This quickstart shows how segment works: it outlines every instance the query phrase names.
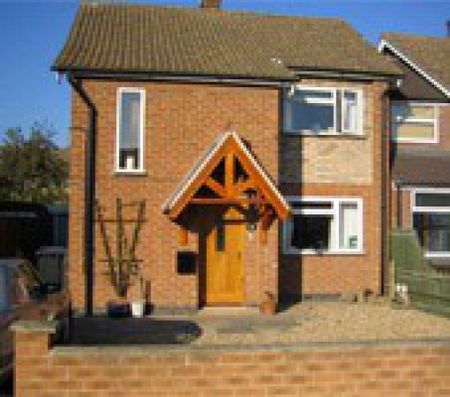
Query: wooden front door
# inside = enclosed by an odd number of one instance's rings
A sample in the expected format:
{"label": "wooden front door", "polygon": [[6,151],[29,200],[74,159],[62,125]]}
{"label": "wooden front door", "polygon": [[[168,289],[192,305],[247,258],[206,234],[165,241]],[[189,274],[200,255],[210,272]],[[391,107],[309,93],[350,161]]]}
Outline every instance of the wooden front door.
{"label": "wooden front door", "polygon": [[217,220],[207,237],[206,274],[206,305],[215,305],[240,304],[244,301],[244,271],[242,258],[243,250],[244,229],[245,225],[242,215],[236,210],[231,208],[221,215]]}

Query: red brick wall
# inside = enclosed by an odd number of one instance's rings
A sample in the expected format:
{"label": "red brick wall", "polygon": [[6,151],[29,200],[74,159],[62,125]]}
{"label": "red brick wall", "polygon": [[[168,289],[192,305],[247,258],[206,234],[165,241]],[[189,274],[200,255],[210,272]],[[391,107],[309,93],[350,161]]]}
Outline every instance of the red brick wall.
{"label": "red brick wall", "polygon": [[46,333],[28,333],[16,332],[15,397],[106,396],[221,396],[272,396],[276,395],[295,396],[363,396],[450,396],[450,346],[449,342],[438,344],[409,343],[390,345],[379,344],[344,346],[340,345],[302,346],[239,348],[213,348],[199,349],[184,347],[173,350],[155,347],[59,348],[48,351],[48,337]]}
{"label": "red brick wall", "polygon": [[[299,294],[334,294],[356,292],[368,289],[378,293],[380,288],[381,262],[381,253],[380,249],[381,239],[380,223],[381,219],[379,194],[374,193],[374,188],[369,186],[322,185],[307,185],[302,188],[303,195],[311,195],[339,197],[361,197],[363,201],[363,218],[364,222],[363,253],[351,255],[345,254],[306,255],[288,254],[282,255],[280,267],[280,291],[288,297],[294,297]],[[295,189],[286,187],[283,191],[295,196]]]}
{"label": "red brick wall", "polygon": [[[322,256],[291,254],[280,254],[280,295],[289,298],[297,298],[301,295],[308,295],[357,293],[367,289],[380,294],[382,285],[382,248],[381,200],[382,166],[382,126],[383,94],[386,87],[385,83],[374,82],[354,86],[362,89],[365,100],[364,107],[364,138],[342,137],[303,137],[297,145],[302,154],[308,150],[313,150],[310,140],[323,139],[318,145],[327,145],[327,149],[321,158],[309,160],[327,164],[329,182],[314,183],[315,180],[321,181],[325,177],[318,171],[306,173],[302,179],[313,182],[282,183],[281,190],[285,195],[305,195],[339,197],[359,197],[363,198],[364,220],[363,253],[352,255],[326,254]],[[283,156],[289,161],[297,160],[297,156],[289,152]],[[323,82],[322,85],[333,86],[333,82]],[[332,154],[337,150],[342,150],[339,156]],[[280,252],[282,252],[282,239],[280,239]],[[335,84],[346,85],[343,81]],[[288,146],[288,151],[293,149]],[[355,150],[360,152],[355,155]]]}
{"label": "red brick wall", "polygon": [[[326,196],[355,196],[364,198],[364,255],[329,255],[322,257],[286,255],[279,255],[277,222],[271,227],[267,246],[262,246],[258,238],[246,242],[244,259],[246,304],[258,304],[265,289],[282,295],[319,294],[354,292],[366,289],[379,293],[381,284],[381,99],[386,85],[382,83],[356,83],[340,81],[309,81],[313,84],[333,86],[354,86],[363,90],[365,101],[364,137],[355,139],[348,138],[318,137],[305,138],[309,143],[301,150],[295,145],[286,145],[286,138],[280,139],[279,91],[275,88],[264,88],[195,84],[116,82],[98,80],[85,82],[85,86],[98,110],[97,196],[107,218],[114,218],[115,198],[120,197],[126,201],[145,199],[147,204],[146,222],[142,230],[138,256],[143,259],[144,276],[151,284],[150,300],[158,307],[196,307],[198,303],[198,276],[177,276],[175,260],[178,246],[178,228],[161,211],[161,206],[201,154],[219,134],[232,128],[247,140],[261,163],[276,182],[280,181],[282,194],[318,194]],[[70,214],[69,273],[71,294],[75,308],[82,308],[84,298],[83,249],[83,142],[87,119],[86,109],[77,95],[73,93],[72,122],[72,150],[70,186]],[[116,89],[127,86],[140,87],[146,89],[146,132],[144,163],[147,173],[142,176],[119,176],[114,174],[116,122]],[[110,299],[117,299],[106,274],[105,253],[98,227],[96,241],[95,307],[101,310]],[[328,155],[333,157],[333,169],[325,174],[312,164],[325,164]],[[194,229],[188,247],[197,252],[199,244]],[[113,251],[115,230],[113,225],[108,225],[108,233]],[[298,174],[307,162],[307,175]],[[326,158],[314,156],[315,150]],[[283,265],[278,276],[278,262]],[[126,216],[136,215],[130,212]]]}
{"label": "red brick wall", "polygon": [[[115,218],[115,199],[119,197],[126,201],[146,199],[146,218],[138,249],[138,257],[143,259],[144,278],[151,283],[150,300],[158,307],[196,307],[198,302],[198,276],[177,275],[175,261],[178,244],[178,228],[162,212],[162,205],[201,155],[212,143],[219,134],[234,129],[251,144],[251,148],[272,178],[278,181],[278,127],[279,91],[275,88],[263,88],[193,84],[179,84],[148,82],[139,83],[102,81],[85,81],[85,87],[98,109],[98,152],[96,168],[97,196],[106,218]],[[72,140],[70,184],[70,212],[69,273],[71,294],[75,308],[82,308],[84,300],[83,245],[83,177],[84,173],[83,142],[87,120],[86,110],[78,95],[72,94]],[[144,166],[147,174],[143,176],[119,176],[114,174],[116,128],[116,91],[118,87],[140,87],[146,89],[146,109]],[[261,247],[258,238],[246,243],[246,304],[257,304],[264,290],[277,291],[277,256],[278,230],[276,222],[269,231],[268,247]],[[106,274],[107,264],[101,261],[106,257],[98,227],[96,233],[95,282],[95,307],[102,310],[108,300],[117,299]],[[115,227],[110,223],[107,230],[114,253]],[[192,232],[188,249],[198,250],[196,234]],[[137,214],[130,211],[126,215],[130,217]]]}
{"label": "red brick wall", "polygon": [[[398,217],[401,216],[400,229],[409,230],[413,229],[412,209],[411,204],[411,189],[406,188],[402,188],[399,193],[397,189],[393,189],[392,194],[391,206],[392,208],[392,222],[393,228],[398,228]],[[399,206],[401,207],[399,212]]]}

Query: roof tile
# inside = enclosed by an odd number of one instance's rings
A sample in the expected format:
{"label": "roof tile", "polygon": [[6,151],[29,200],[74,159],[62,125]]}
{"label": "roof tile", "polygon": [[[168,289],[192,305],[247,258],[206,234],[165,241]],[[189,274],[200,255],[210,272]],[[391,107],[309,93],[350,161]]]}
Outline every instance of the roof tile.
{"label": "roof tile", "polygon": [[79,70],[88,71],[135,72],[159,74],[220,76],[285,80],[293,80],[292,68],[312,70],[325,70],[373,73],[385,75],[398,74],[398,69],[390,63],[345,22],[337,19],[304,18],[223,11],[188,8],[177,8],[143,5],[81,5],[65,46],[54,62],[53,68],[60,71]]}

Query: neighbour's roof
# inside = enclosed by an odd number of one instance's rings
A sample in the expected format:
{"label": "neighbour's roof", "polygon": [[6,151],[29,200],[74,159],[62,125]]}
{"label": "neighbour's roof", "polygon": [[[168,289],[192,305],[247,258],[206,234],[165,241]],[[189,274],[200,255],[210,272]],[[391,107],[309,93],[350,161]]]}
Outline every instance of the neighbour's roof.
{"label": "neighbour's roof", "polygon": [[143,5],[123,5],[118,4],[98,5],[81,5],[63,49],[54,62],[53,69],[60,71],[71,71],[145,73],[161,75],[196,76],[215,76],[235,78],[253,78],[276,80],[290,80],[294,78],[291,68],[308,70],[358,72],[385,75],[396,75],[400,72],[344,21],[337,19],[309,18],[285,16],[272,16],[260,14],[195,8],[179,8]]}
{"label": "neighbour's roof", "polygon": [[392,59],[403,73],[401,85],[394,90],[391,99],[404,100],[420,100],[444,102],[449,101],[445,94],[421,75],[419,74],[410,67],[397,58],[392,57]]}
{"label": "neighbour's roof", "polygon": [[429,186],[450,186],[450,151],[435,149],[400,149],[397,154],[395,160],[392,174],[393,180],[397,183],[408,185]]}
{"label": "neighbour's roof", "polygon": [[393,33],[382,33],[382,40],[386,41],[409,60],[448,90],[450,90],[450,37],[440,37],[422,36]]}

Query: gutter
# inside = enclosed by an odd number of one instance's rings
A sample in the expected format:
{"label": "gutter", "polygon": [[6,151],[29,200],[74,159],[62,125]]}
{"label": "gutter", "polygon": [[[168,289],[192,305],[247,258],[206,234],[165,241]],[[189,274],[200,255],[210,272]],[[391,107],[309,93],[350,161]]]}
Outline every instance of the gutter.
{"label": "gutter", "polygon": [[121,71],[105,69],[104,70],[59,68],[53,66],[51,70],[61,73],[72,73],[78,78],[101,79],[105,79],[129,81],[148,81],[184,83],[227,84],[255,86],[279,86],[284,83],[296,81],[296,76],[274,77],[257,76],[253,77],[237,75],[206,74],[196,73],[178,73],[164,72],[126,71]]}
{"label": "gutter", "polygon": [[84,226],[84,236],[85,282],[85,315],[90,318],[93,314],[93,295],[94,273],[94,238],[95,232],[94,215],[95,193],[96,134],[97,114],[96,107],[84,89],[81,80],[73,77],[70,73],[67,76],[67,80],[83,101],[89,110],[89,120],[85,145],[85,178],[84,193],[85,203]]}

